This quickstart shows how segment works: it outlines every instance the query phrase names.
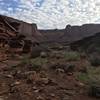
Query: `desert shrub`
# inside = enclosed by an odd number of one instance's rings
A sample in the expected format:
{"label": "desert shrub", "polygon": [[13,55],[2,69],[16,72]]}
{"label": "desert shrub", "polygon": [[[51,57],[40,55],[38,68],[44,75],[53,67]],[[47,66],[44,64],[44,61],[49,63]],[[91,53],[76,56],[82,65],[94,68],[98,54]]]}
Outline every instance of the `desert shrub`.
{"label": "desert shrub", "polygon": [[96,67],[90,67],[92,66],[88,67],[87,71],[88,69],[88,73],[78,73],[77,76],[78,80],[86,84],[87,88],[87,92],[88,92],[90,96],[99,97],[100,99],[100,67],[94,68]]}
{"label": "desert shrub", "polygon": [[30,59],[29,56],[25,55],[24,54],[21,60],[21,65],[25,65],[30,63]]}
{"label": "desert shrub", "polygon": [[42,67],[41,65],[33,63],[31,63],[28,65],[28,69],[31,71],[40,71]]}
{"label": "desert shrub", "polygon": [[31,59],[31,63],[33,64],[42,65],[47,63],[49,61],[45,58],[38,57],[34,59]]}
{"label": "desert shrub", "polygon": [[100,67],[97,68],[89,66],[88,68],[87,66],[87,73],[80,73],[82,72],[77,73],[77,78],[81,81],[87,83],[89,85],[91,85],[95,83],[97,84],[98,82],[100,85]]}
{"label": "desert shrub", "polygon": [[19,65],[17,65],[17,67],[16,66],[12,68],[19,68],[18,67],[21,69],[19,70],[23,72],[24,71],[30,72],[31,71],[36,71],[36,72],[40,71],[42,67],[40,63],[36,62],[32,62],[30,58],[28,57],[26,57],[22,59]]}
{"label": "desert shrub", "polygon": [[31,59],[30,62],[30,67],[29,65],[30,70],[32,70],[39,71],[42,67],[42,66],[48,62],[48,60],[44,58],[38,57],[39,58]]}
{"label": "desert shrub", "polygon": [[20,66],[24,66],[24,67],[28,69],[26,70],[33,71],[40,71],[41,67],[42,69],[43,64],[46,64],[47,63],[47,59],[45,58],[38,57],[33,59],[30,59],[30,58],[26,56],[26,57],[23,58],[20,64]]}
{"label": "desert shrub", "polygon": [[85,83],[88,83],[89,79],[89,78],[88,74],[84,73],[79,73],[77,76],[78,80],[79,80]]}
{"label": "desert shrub", "polygon": [[71,61],[75,61],[80,59],[80,54],[79,53],[74,51],[69,51],[71,52],[65,52],[64,57],[66,60]]}

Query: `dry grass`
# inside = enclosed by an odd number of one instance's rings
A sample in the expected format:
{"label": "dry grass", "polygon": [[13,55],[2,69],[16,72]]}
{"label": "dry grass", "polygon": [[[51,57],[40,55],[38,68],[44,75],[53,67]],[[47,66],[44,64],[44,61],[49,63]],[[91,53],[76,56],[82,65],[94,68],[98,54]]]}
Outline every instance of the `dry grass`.
{"label": "dry grass", "polygon": [[64,58],[68,61],[75,61],[80,60],[80,54],[79,53],[74,51],[69,51],[71,52],[65,52],[64,54]]}

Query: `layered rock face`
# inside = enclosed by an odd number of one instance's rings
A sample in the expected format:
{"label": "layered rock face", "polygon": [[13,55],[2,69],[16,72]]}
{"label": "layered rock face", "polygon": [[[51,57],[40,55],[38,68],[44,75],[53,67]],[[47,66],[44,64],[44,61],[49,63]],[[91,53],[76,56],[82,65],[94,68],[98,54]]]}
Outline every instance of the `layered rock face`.
{"label": "layered rock face", "polygon": [[26,52],[30,51],[31,48],[29,48],[33,45],[37,45],[39,43],[40,39],[42,36],[38,31],[37,29],[37,25],[35,24],[31,24],[21,21],[5,16],[0,15],[0,45],[1,47],[5,47],[7,44],[8,49],[9,47],[11,52],[11,48],[18,48],[16,49],[20,48],[26,50],[23,52],[25,52],[28,51]]}
{"label": "layered rock face", "polygon": [[37,27],[37,25],[35,24],[30,24],[16,19],[9,17],[0,15],[0,30],[1,30],[0,33],[2,33],[1,31],[3,31],[3,33],[10,34],[8,35],[12,34],[13,37],[14,33],[17,33],[14,35],[23,35],[28,39],[32,41],[34,41],[34,39],[37,40],[34,38],[37,38],[42,35],[38,32]]}
{"label": "layered rock face", "polygon": [[61,29],[47,30],[40,30],[38,29],[36,24],[31,24],[21,21],[8,17],[0,15],[0,33],[1,39],[3,36],[4,40],[6,36],[7,37],[6,41],[9,38],[18,36],[22,35],[20,36],[24,37],[24,40],[32,41],[30,42],[34,43],[46,43],[44,44],[49,43],[65,43],[69,44],[83,39],[91,36],[94,36],[95,34],[100,32],[100,24],[87,24],[80,26],[75,26],[67,25],[65,29]]}
{"label": "layered rock face", "polygon": [[61,42],[60,38],[64,35],[65,31],[64,29],[62,30],[54,29],[56,30],[39,30],[39,31],[43,36],[43,41],[41,42],[46,43],[52,43]]}
{"label": "layered rock face", "polygon": [[26,37],[25,38],[28,40],[31,40],[33,42],[37,41],[36,38],[37,38],[42,35],[38,32],[37,27],[37,25],[33,23],[34,24],[30,24],[16,19],[10,17],[2,16],[6,21],[7,19],[7,21],[9,24],[10,25],[16,30],[18,35],[22,35]]}
{"label": "layered rock face", "polygon": [[86,25],[78,26],[73,26],[67,25],[66,27],[64,36],[61,38],[64,40],[69,40],[67,41],[72,42],[84,39],[84,38],[89,37],[95,35],[95,34],[100,32],[100,24],[84,24]]}
{"label": "layered rock face", "polygon": [[60,30],[54,29],[56,30],[39,30],[42,35],[44,35],[45,38],[44,39],[45,42],[50,42],[50,43],[54,42],[63,43],[65,42],[69,44],[70,43],[81,40],[87,37],[89,37],[95,35],[95,34],[100,32],[100,24],[84,24],[86,25],[79,26],[75,26],[67,25],[65,29]]}
{"label": "layered rock face", "polygon": [[72,49],[77,49],[83,51],[85,51],[89,53],[95,53],[93,52],[98,53],[100,54],[100,32],[98,33],[95,34],[95,35],[88,37],[87,37],[83,39],[72,43],[71,46]]}

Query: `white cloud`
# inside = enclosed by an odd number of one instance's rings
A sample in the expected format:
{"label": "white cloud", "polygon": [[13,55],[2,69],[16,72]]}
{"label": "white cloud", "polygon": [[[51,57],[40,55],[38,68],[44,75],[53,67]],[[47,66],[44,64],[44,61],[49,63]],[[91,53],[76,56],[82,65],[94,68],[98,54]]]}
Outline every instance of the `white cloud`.
{"label": "white cloud", "polygon": [[[39,29],[40,28],[66,28],[64,27],[68,24],[77,25],[77,24],[92,23],[99,23],[100,21],[100,1],[98,0],[20,0],[19,3],[18,7],[16,7],[14,12],[10,13],[13,9],[13,8],[9,7],[7,11],[1,8],[0,7],[0,12],[1,14],[5,14],[16,18],[19,19],[32,23],[37,23]],[[13,0],[16,1],[17,3],[17,0]]]}

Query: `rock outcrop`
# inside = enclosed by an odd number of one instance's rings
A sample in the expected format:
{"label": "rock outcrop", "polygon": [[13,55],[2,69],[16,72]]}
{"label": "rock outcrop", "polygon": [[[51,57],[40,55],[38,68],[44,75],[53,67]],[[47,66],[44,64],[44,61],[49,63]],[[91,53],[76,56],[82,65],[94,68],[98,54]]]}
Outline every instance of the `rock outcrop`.
{"label": "rock outcrop", "polygon": [[[37,25],[35,24],[30,24],[16,19],[5,16],[0,15],[0,42],[1,46],[5,47],[3,46],[7,45],[12,48],[23,48],[23,46],[25,50],[25,48],[30,48],[29,46],[33,45],[37,45],[39,42],[41,36],[42,38],[42,35],[38,32]],[[25,47],[26,46],[28,45],[28,47]]]}

